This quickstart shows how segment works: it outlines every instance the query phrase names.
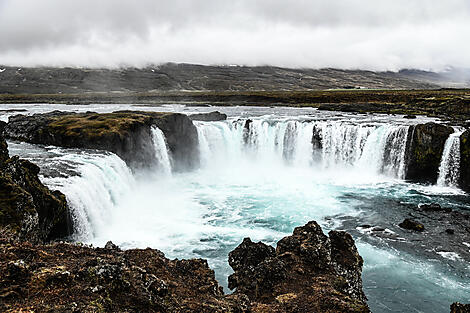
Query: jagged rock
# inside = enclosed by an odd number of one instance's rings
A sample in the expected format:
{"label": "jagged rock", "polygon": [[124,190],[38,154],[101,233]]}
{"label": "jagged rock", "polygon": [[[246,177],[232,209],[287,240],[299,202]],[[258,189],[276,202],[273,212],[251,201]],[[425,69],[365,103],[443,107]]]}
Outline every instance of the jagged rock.
{"label": "jagged rock", "polygon": [[151,249],[123,251],[84,247],[71,244],[58,243],[49,245],[32,245],[26,242],[15,242],[14,245],[0,233],[0,311],[69,312],[228,312],[248,312],[251,306],[247,297],[243,295],[224,295],[206,261],[201,259],[185,260],[168,260],[161,251]]}
{"label": "jagged rock", "polygon": [[409,219],[405,219],[403,222],[398,225],[400,227],[405,229],[417,231],[421,232],[425,230],[424,225],[416,221]]}
{"label": "jagged rock", "polygon": [[194,121],[222,121],[227,119],[227,115],[218,111],[214,111],[214,112],[207,113],[203,113],[193,114],[189,116],[190,119]]}
{"label": "jagged rock", "polygon": [[470,193],[470,130],[467,129],[460,137],[460,187],[464,190]]}
{"label": "jagged rock", "polygon": [[100,114],[91,112],[83,113],[75,113],[54,111],[49,113],[28,116],[18,115],[11,117],[5,129],[7,137],[18,140],[39,144],[55,145],[65,147],[99,149],[114,152],[122,158],[133,168],[146,167],[153,163],[155,151],[152,142],[151,126],[155,125],[159,127],[165,135],[168,146],[172,154],[175,170],[192,168],[199,164],[197,129],[186,115],[175,113],[139,112],[125,111]]}
{"label": "jagged rock", "polygon": [[104,249],[105,247],[105,249],[114,250],[120,251],[120,248],[111,241],[108,241],[105,245]]}
{"label": "jagged rock", "polygon": [[40,242],[69,235],[72,231],[72,227],[65,196],[58,191],[52,191],[45,187],[38,178],[39,168],[34,164],[26,160],[22,160],[17,157],[8,158],[8,151],[4,152],[7,147],[6,142],[0,132],[0,147],[2,147],[0,162],[0,228],[8,228],[17,238],[29,240],[33,242]]}
{"label": "jagged rock", "polygon": [[[64,243],[37,245],[22,241],[16,241],[0,230],[0,311],[64,311],[87,312],[101,311],[112,312],[310,312],[369,312],[362,288],[361,276],[362,260],[358,253],[351,236],[345,232],[331,231],[328,238],[314,221],[302,227],[296,228],[292,236],[284,238],[278,250],[262,243],[253,243],[248,237],[229,256],[229,262],[236,272],[230,277],[232,286],[237,291],[229,296],[224,294],[206,260],[199,259],[183,260],[168,260],[161,251],[149,248],[121,251],[109,242],[104,249]],[[320,259],[330,260],[329,264],[315,264]],[[326,258],[319,256],[319,252],[328,254]]]}
{"label": "jagged rock", "polygon": [[273,248],[262,243],[253,243],[248,237],[229,255],[229,263],[235,271],[229,278],[229,288],[235,289],[235,294],[246,294],[253,303],[253,311],[274,312],[369,312],[366,302],[366,298],[362,290],[362,283],[361,274],[363,261],[358,253],[351,236],[345,232],[333,231],[329,233],[329,237],[324,235],[320,227],[316,222],[312,221],[302,227],[297,227],[294,231],[292,236],[285,237],[278,242],[275,252]]}
{"label": "jagged rock", "polygon": [[456,302],[457,303],[453,303],[450,308],[451,312],[452,313],[470,313],[470,304],[463,304]]}
{"label": "jagged rock", "polygon": [[454,132],[452,128],[444,125],[431,122],[432,123],[419,124],[409,128],[407,151],[406,152],[407,164],[406,179],[414,181],[436,183],[438,176],[438,171],[445,143],[450,134]]}

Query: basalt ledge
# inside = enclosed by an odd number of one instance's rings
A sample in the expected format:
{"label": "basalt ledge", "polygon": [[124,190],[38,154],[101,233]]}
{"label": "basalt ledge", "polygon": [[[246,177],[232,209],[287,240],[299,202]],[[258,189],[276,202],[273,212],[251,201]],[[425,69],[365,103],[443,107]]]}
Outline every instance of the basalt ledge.
{"label": "basalt ledge", "polygon": [[193,123],[185,114],[171,113],[121,111],[101,114],[92,112],[80,113],[54,111],[49,113],[29,115],[17,115],[10,117],[9,121],[5,128],[6,138],[37,144],[52,145],[69,148],[80,148],[105,150],[115,153],[125,161],[133,169],[149,167],[153,163],[155,150],[152,141],[151,126],[157,126],[164,133],[168,147],[172,156],[173,170],[187,170],[199,166],[198,139],[197,130]]}

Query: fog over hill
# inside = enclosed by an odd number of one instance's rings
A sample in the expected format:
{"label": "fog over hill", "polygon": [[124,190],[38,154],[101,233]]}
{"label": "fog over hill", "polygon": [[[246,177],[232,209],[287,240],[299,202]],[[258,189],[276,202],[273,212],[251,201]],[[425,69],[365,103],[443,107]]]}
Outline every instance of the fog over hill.
{"label": "fog over hill", "polygon": [[210,66],[168,63],[163,65],[143,68],[103,69],[38,67],[34,68],[10,67],[0,67],[0,93],[14,94],[100,92],[118,91],[123,92],[172,91],[216,91],[279,90],[305,90],[366,88],[371,89],[428,89],[453,86],[461,87],[467,85],[465,81],[453,82],[450,77],[438,73],[408,70],[397,72],[379,72],[355,70],[325,69],[292,69],[276,67]]}

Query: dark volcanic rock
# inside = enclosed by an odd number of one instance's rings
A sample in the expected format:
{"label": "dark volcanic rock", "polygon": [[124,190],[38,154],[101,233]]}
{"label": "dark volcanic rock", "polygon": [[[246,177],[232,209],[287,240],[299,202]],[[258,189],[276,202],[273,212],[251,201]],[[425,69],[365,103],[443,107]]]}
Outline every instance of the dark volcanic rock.
{"label": "dark volcanic rock", "polygon": [[460,137],[460,186],[464,191],[470,192],[470,130],[467,129]]}
{"label": "dark volcanic rock", "polygon": [[[331,231],[328,238],[314,221],[302,227],[296,228],[293,235],[283,239],[277,250],[262,243],[254,243],[248,238],[229,255],[229,261],[235,272],[230,278],[232,287],[237,289],[233,295],[225,295],[215,279],[214,273],[208,266],[207,261],[201,259],[181,260],[168,260],[161,251],[148,248],[122,251],[110,242],[102,249],[62,243],[47,245],[35,245],[13,239],[8,232],[0,231],[0,311],[97,312],[302,312],[369,312],[362,288],[361,276],[362,260],[357,251],[351,236],[345,232]],[[319,259],[328,260],[329,263],[316,264]],[[320,256],[319,253],[327,253],[326,257]]]}
{"label": "dark volcanic rock", "polygon": [[11,117],[5,129],[8,138],[39,144],[54,145],[64,147],[99,149],[114,152],[126,161],[133,168],[145,167],[151,165],[155,158],[151,129],[153,125],[158,126],[165,135],[168,146],[172,156],[175,170],[181,170],[194,167],[199,163],[197,129],[186,115],[175,113],[159,113],[123,111],[101,114],[91,112],[85,113],[55,112],[28,116],[18,115]]}
{"label": "dark volcanic rock", "polygon": [[401,224],[400,222],[399,227],[410,230],[418,231],[421,232],[425,230],[424,225],[416,221],[410,219],[405,219]]}
{"label": "dark volcanic rock", "polygon": [[450,310],[451,308],[451,313],[470,313],[470,304],[462,304],[457,302],[452,304]]}
{"label": "dark volcanic rock", "polygon": [[214,112],[207,113],[203,113],[193,114],[189,116],[190,119],[194,121],[222,121],[227,119],[227,115],[218,111],[214,111]]}
{"label": "dark volcanic rock", "polygon": [[279,241],[275,253],[273,248],[262,243],[254,243],[247,238],[230,254],[229,261],[235,272],[229,278],[229,288],[236,288],[235,294],[246,294],[254,304],[253,311],[272,312],[369,312],[366,302],[366,298],[362,290],[361,274],[363,261],[358,253],[353,240],[351,236],[345,232],[335,231],[330,232],[329,237],[324,235],[319,225],[312,221],[302,227],[297,227],[292,236],[286,237]]}
{"label": "dark volcanic rock", "polygon": [[248,299],[244,295],[225,296],[215,279],[214,273],[208,266],[207,261],[199,259],[187,260],[168,260],[161,251],[150,249],[121,251],[114,249],[95,249],[67,244],[37,245],[21,242],[12,242],[0,234],[0,311],[74,312],[247,312],[250,305]]}
{"label": "dark volcanic rock", "polygon": [[40,242],[69,235],[72,231],[72,227],[65,198],[63,194],[58,191],[52,191],[45,187],[38,178],[39,168],[34,164],[26,160],[22,160],[17,157],[8,158],[8,152],[6,143],[0,131],[0,224],[0,228],[6,228],[18,238],[29,240],[33,242]]}
{"label": "dark volcanic rock", "polygon": [[440,163],[446,140],[453,131],[451,127],[435,123],[428,123],[424,124],[419,124],[410,128],[408,136],[408,142],[406,155],[407,159],[407,164],[406,179],[422,182],[436,183],[438,176],[438,171]]}

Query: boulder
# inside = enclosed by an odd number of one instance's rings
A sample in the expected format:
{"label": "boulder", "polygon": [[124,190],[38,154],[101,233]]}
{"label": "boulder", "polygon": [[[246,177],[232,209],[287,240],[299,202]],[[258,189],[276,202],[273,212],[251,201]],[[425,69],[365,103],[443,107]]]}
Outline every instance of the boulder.
{"label": "boulder", "polygon": [[419,182],[433,183],[433,184],[437,182],[439,168],[441,159],[446,141],[450,134],[454,132],[452,128],[444,125],[431,122],[432,123],[420,124],[410,127],[407,142],[406,156],[407,162],[406,179]]}
{"label": "boulder", "polygon": [[[41,242],[63,237],[72,233],[72,226],[66,201],[65,196],[58,191],[52,191],[42,184],[38,177],[39,169],[36,165],[26,160],[22,160],[17,157],[8,158],[8,151],[6,155],[2,152],[3,157],[0,160],[0,228],[7,228],[16,238],[27,240],[34,242]],[[7,147],[6,142],[0,133],[0,147]]]}
{"label": "boulder", "polygon": [[409,219],[405,219],[403,222],[398,225],[400,227],[404,229],[412,230],[421,232],[425,230],[424,225],[416,221]]}
{"label": "boulder", "polygon": [[193,114],[189,116],[190,119],[194,121],[209,121],[207,122],[214,121],[222,121],[227,119],[227,115],[218,111],[212,111],[214,112],[207,113],[203,113]]}
{"label": "boulder", "polygon": [[28,116],[18,115],[11,117],[5,129],[8,138],[32,143],[74,148],[85,148],[106,150],[117,154],[132,168],[138,168],[147,167],[153,163],[155,151],[152,142],[151,126],[158,126],[165,135],[168,146],[172,154],[175,170],[184,170],[199,165],[199,159],[197,129],[186,115],[175,113],[139,112],[123,111],[100,114],[91,112],[83,113],[76,113],[55,111],[48,113]]}
{"label": "boulder", "polygon": [[452,210],[451,208],[441,207],[441,205],[437,203],[432,203],[430,204],[423,204],[419,206],[420,209],[426,212],[445,212],[449,213],[453,211]]}
{"label": "boulder", "polygon": [[245,294],[252,301],[253,311],[282,312],[369,312],[362,286],[361,276],[363,261],[357,251],[354,241],[350,235],[341,231],[331,231],[327,237],[316,222],[312,221],[303,226],[295,229],[292,236],[285,237],[278,242],[276,250],[269,246],[260,242],[254,243],[247,237],[229,256],[229,263],[235,272],[229,278],[229,288],[235,289],[235,294]]}
{"label": "boulder", "polygon": [[467,129],[460,137],[460,186],[464,191],[470,192],[470,130]]}

